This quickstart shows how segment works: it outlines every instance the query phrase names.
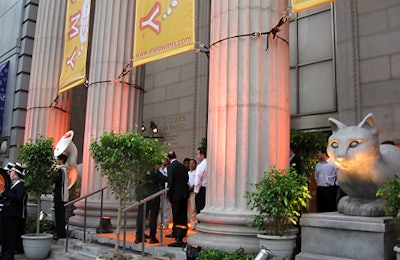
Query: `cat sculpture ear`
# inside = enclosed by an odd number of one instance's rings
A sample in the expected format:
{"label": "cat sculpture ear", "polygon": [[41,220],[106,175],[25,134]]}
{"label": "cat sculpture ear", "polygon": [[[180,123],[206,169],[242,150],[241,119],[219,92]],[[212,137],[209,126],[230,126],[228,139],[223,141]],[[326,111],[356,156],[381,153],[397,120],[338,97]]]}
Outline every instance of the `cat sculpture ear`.
{"label": "cat sculpture ear", "polygon": [[357,127],[362,128],[368,130],[370,130],[374,135],[378,135],[379,132],[377,128],[375,128],[375,124],[374,120],[373,115],[372,113],[369,113],[358,125]]}
{"label": "cat sculpture ear", "polygon": [[346,125],[339,121],[333,118],[329,118],[328,121],[330,122],[333,134],[334,133],[338,131],[338,130],[343,128],[347,127]]}

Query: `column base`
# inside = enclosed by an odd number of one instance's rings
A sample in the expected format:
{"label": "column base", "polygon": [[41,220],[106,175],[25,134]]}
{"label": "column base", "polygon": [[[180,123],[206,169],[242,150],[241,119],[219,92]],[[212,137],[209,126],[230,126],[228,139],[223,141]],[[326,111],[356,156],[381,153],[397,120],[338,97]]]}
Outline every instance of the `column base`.
{"label": "column base", "polygon": [[[86,218],[86,228],[93,229],[97,229],[100,224],[102,216],[110,217],[110,222],[112,226],[112,230],[116,228],[117,220],[117,214],[118,212],[116,203],[108,201],[103,203],[103,212],[101,217],[100,215],[100,201],[87,201]],[[79,202],[74,204],[75,208],[73,216],[69,218],[69,223],[71,226],[84,228],[85,222],[85,202]],[[132,210],[128,212],[126,222],[127,226],[125,227],[128,229],[136,229],[137,208]],[[124,215],[122,215],[121,223],[124,224]]]}
{"label": "column base", "polygon": [[189,237],[188,240],[188,244],[201,246],[203,248],[214,248],[229,252],[233,252],[242,247],[247,253],[258,253],[260,249],[257,236],[259,232],[255,229],[247,226],[251,217],[251,214],[237,212],[213,213],[218,211],[217,209],[212,212],[204,210],[197,217],[200,222],[196,227],[198,233]]}

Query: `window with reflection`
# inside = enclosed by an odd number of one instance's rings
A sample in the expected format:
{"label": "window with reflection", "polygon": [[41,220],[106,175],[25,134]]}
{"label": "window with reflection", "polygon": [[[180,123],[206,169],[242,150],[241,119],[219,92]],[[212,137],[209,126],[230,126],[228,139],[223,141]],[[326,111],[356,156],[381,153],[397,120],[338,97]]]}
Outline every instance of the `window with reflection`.
{"label": "window with reflection", "polygon": [[291,17],[289,24],[290,60],[290,97],[291,115],[306,115],[323,113],[336,111],[336,88],[335,65],[335,40],[334,3],[322,6],[297,13]]}

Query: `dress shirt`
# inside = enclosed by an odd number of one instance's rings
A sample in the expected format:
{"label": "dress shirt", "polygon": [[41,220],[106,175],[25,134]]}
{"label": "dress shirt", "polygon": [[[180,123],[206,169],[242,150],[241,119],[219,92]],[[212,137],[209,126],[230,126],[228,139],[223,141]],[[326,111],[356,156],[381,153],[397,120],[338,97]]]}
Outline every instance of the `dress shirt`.
{"label": "dress shirt", "polygon": [[327,161],[321,161],[316,165],[315,172],[315,178],[317,185],[317,186],[324,187],[334,186],[336,181],[337,175],[337,166],[329,159],[325,160]]}
{"label": "dress shirt", "polygon": [[195,180],[196,170],[191,170],[188,172],[189,180],[189,187],[191,187],[195,184]]}
{"label": "dress shirt", "polygon": [[206,187],[207,181],[207,160],[205,157],[205,159],[201,161],[201,163],[197,166],[196,170],[195,181],[194,186],[195,184],[194,191],[197,194],[199,191],[201,187]]}

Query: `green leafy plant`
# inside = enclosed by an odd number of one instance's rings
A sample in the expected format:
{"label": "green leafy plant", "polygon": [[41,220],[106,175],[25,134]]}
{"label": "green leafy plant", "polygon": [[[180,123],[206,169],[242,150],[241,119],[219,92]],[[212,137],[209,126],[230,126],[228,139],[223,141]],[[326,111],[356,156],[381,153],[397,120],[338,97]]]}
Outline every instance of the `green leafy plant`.
{"label": "green leafy plant", "polygon": [[294,168],[290,168],[279,170],[273,165],[269,171],[264,172],[264,176],[261,181],[255,184],[250,184],[252,190],[246,191],[245,196],[248,200],[251,209],[257,211],[258,214],[253,216],[252,220],[249,225],[257,228],[258,230],[270,235],[282,236],[290,233],[291,224],[296,224],[296,217],[299,217],[302,209],[306,208],[306,202],[311,196],[307,186],[309,179],[305,176],[297,174]]}
{"label": "green leafy plant", "polygon": [[[54,230],[54,222],[50,220],[44,219],[40,221],[40,230],[44,233],[52,233]],[[36,219],[29,217],[28,217],[26,222],[25,225],[25,232],[28,233],[34,233],[36,230]]]}
{"label": "green leafy plant", "polygon": [[41,203],[40,196],[43,194],[47,194],[51,193],[52,182],[55,172],[54,168],[53,149],[52,145],[53,143],[53,138],[41,137],[35,140],[31,139],[23,145],[18,146],[19,150],[19,158],[26,167],[24,181],[27,192],[33,196],[37,203],[36,216],[36,235],[40,234],[40,223],[39,219],[41,207]]}
{"label": "green leafy plant", "polygon": [[295,152],[303,161],[305,174],[309,176],[314,173],[315,167],[318,161],[316,154],[317,150],[322,147],[326,147],[328,138],[331,133],[329,132],[309,132],[295,129],[291,129],[290,134],[290,142],[294,148]]}
{"label": "green leafy plant", "polygon": [[[91,142],[90,149],[91,154],[96,164],[96,169],[100,171],[101,176],[106,176],[108,181],[108,185],[110,189],[115,196],[118,202],[118,210],[116,230],[116,241],[114,249],[115,256],[119,253],[119,237],[121,226],[122,209],[135,197],[135,193],[131,192],[135,189],[137,183],[141,183],[147,171],[153,168],[156,163],[161,161],[166,157],[166,153],[163,152],[164,146],[159,144],[157,139],[149,138],[145,138],[136,132],[124,133],[105,132],[99,137]],[[140,192],[136,191],[136,197]]]}
{"label": "green leafy plant", "polygon": [[233,252],[226,252],[219,249],[215,249],[211,248],[210,249],[206,249],[201,251],[197,257],[196,260],[247,260],[252,259],[253,256],[249,254],[246,254],[243,248],[240,248]]}
{"label": "green leafy plant", "polygon": [[376,196],[384,200],[382,206],[386,214],[386,215],[394,217],[392,222],[394,225],[398,235],[397,239],[400,243],[400,177],[396,176],[391,179],[386,181],[381,185],[377,191]]}
{"label": "green leafy plant", "polygon": [[203,137],[200,142],[199,145],[203,147],[207,148],[207,137]]}

